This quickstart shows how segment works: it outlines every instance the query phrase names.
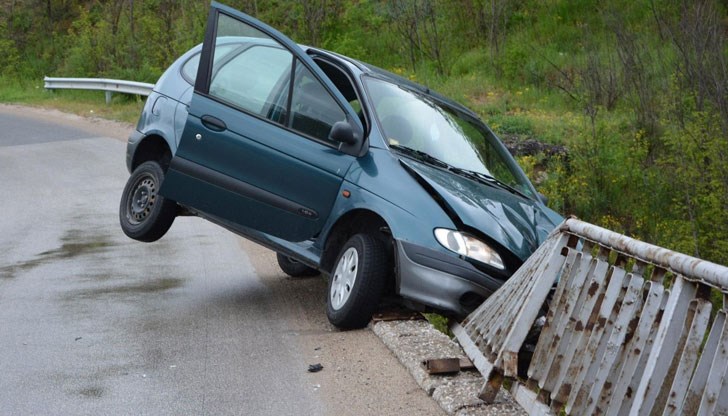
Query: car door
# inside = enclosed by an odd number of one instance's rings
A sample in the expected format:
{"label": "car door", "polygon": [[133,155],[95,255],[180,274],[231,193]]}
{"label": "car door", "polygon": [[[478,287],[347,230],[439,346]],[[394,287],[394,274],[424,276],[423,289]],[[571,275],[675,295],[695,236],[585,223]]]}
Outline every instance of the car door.
{"label": "car door", "polygon": [[[300,47],[274,29],[238,11],[213,2],[209,17],[193,95],[183,133],[160,192],[164,196],[234,228],[250,228],[292,241],[301,241],[313,237],[322,227],[330,212],[346,172],[363,146],[361,122],[331,82]],[[328,138],[331,128],[337,121],[346,121],[358,138],[357,143],[340,143]],[[230,44],[240,45],[231,51]]]}

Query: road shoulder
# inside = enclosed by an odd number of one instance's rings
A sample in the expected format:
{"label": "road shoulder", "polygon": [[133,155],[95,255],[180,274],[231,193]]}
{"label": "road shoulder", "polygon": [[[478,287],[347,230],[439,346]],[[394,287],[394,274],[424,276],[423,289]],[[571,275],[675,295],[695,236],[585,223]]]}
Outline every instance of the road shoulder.
{"label": "road shoulder", "polygon": [[443,410],[424,392],[370,328],[351,331],[341,331],[332,326],[325,317],[326,293],[326,281],[320,276],[309,278],[292,278],[285,276],[278,266],[273,252],[240,237],[240,246],[247,253],[261,281],[282,298],[279,303],[286,306],[279,312],[295,336],[296,344],[291,348],[298,348],[306,361],[290,371],[306,372],[309,365],[320,364],[324,367],[321,371],[308,374],[310,381],[307,387],[320,396],[326,408],[326,414],[334,416],[355,415],[444,415]]}
{"label": "road shoulder", "polygon": [[93,117],[85,117],[67,113],[54,109],[35,107],[13,104],[0,104],[0,112],[7,114],[25,117],[31,116],[62,125],[79,129],[87,132],[94,136],[101,137],[110,137],[125,142],[134,127],[132,124]]}

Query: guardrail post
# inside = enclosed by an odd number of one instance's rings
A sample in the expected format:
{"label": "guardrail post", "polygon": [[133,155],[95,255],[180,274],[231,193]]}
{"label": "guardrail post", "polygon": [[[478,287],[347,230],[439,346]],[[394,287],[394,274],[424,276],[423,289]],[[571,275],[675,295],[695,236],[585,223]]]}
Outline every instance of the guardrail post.
{"label": "guardrail post", "polygon": [[110,105],[111,104],[112,96],[113,93],[110,91],[105,91],[105,99],[106,105]]}

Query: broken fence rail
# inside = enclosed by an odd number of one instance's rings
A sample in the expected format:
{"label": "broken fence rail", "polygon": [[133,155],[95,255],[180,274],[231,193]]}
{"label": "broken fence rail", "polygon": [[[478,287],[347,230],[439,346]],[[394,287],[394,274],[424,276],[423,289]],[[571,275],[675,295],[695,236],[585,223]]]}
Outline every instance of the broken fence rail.
{"label": "broken fence rail", "polygon": [[[452,329],[468,355],[487,380],[479,396],[487,402],[493,400],[504,378],[513,378],[511,393],[531,415],[567,414],[648,415],[697,415],[728,414],[728,384],[725,377],[728,364],[728,325],[726,321],[726,305],[728,301],[728,268],[648,244],[575,219],[568,219],[557,228],[546,241],[507,282],[459,325],[454,325]],[[531,327],[542,312],[542,307],[557,278],[558,284],[549,305],[545,323],[533,353],[526,380],[518,378],[518,355]],[[711,314],[710,288],[721,291],[723,303],[717,312]]]}
{"label": "broken fence rail", "polygon": [[115,92],[139,95],[142,96],[149,96],[153,90],[154,84],[131,81],[111,79],[81,78],[64,78],[44,77],[44,89],[75,89],[96,90],[105,91],[106,104],[110,104],[112,95]]}

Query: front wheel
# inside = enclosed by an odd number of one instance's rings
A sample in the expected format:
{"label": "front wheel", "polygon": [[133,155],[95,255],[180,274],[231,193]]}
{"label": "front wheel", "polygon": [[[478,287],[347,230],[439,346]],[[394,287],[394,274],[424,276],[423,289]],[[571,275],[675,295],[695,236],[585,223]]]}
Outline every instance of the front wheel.
{"label": "front wheel", "polygon": [[172,224],[176,215],[177,206],[175,202],[162,197],[158,192],[164,179],[164,172],[159,164],[154,161],[147,161],[138,166],[132,173],[126,184],[121,197],[119,214],[121,227],[124,233],[130,238],[145,242],[156,241],[166,233]]}
{"label": "front wheel", "polygon": [[366,326],[375,311],[382,294],[387,276],[390,270],[389,256],[384,244],[380,241],[367,234],[356,234],[345,243],[336,261],[334,270],[329,279],[327,302],[327,317],[332,324],[341,328],[360,328]]}

